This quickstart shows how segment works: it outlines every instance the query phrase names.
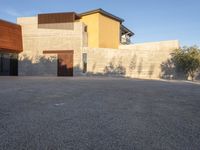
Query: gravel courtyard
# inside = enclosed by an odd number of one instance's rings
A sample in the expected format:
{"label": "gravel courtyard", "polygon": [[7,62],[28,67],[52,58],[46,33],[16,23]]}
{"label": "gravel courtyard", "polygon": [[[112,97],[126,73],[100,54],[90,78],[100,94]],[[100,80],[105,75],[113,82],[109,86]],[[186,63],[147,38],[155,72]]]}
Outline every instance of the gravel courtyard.
{"label": "gravel courtyard", "polygon": [[108,78],[80,77],[68,78],[46,77],[0,77],[0,150],[7,150],[200,150],[200,84],[196,84],[184,82],[172,82],[128,79],[118,78]]}

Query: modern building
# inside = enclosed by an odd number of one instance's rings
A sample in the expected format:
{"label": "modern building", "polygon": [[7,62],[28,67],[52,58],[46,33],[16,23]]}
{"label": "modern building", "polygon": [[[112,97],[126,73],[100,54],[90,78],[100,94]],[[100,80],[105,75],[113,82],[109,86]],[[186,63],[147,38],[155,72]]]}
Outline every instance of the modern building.
{"label": "modern building", "polygon": [[[123,19],[101,9],[97,9],[88,12],[80,13],[70,12],[56,13],[38,14],[37,16],[17,18],[17,25],[11,24],[13,29],[6,34],[13,33],[16,35],[11,38],[6,37],[10,40],[13,38],[14,43],[19,42],[13,46],[15,47],[3,47],[0,49],[9,50],[7,52],[11,53],[11,51],[15,53],[15,59],[18,55],[18,74],[21,75],[67,76],[73,76],[89,74],[91,75],[95,74],[102,75],[119,75],[145,78],[149,77],[158,78],[161,76],[161,63],[167,60],[171,52],[175,49],[179,47],[178,41],[169,41],[152,43],[136,44],[131,44],[130,38],[135,34],[123,24],[124,20]],[[0,36],[0,40],[6,40]],[[0,29],[6,31],[2,26]],[[6,56],[4,52],[3,60]],[[23,52],[22,49],[22,44],[23,42]],[[131,67],[131,64],[136,65]]]}
{"label": "modern building", "polygon": [[[19,73],[22,75],[42,75],[40,74],[48,75],[69,76],[81,74],[81,69],[87,69],[81,68],[81,64],[82,58],[88,56],[82,56],[82,51],[81,53],[83,47],[98,48],[111,48],[118,49],[121,43],[120,39],[123,39],[123,43],[130,42],[130,37],[135,34],[123,25],[124,20],[105,11],[101,9],[96,10],[90,11],[84,13],[78,14],[74,12],[56,13],[40,14],[37,16],[21,18],[17,18],[17,22],[22,28],[23,41],[24,51],[20,54]],[[28,61],[24,61],[23,55],[30,58],[33,64],[27,66]],[[44,64],[40,59],[42,58],[50,59],[49,63]],[[58,62],[54,60],[57,58]]]}

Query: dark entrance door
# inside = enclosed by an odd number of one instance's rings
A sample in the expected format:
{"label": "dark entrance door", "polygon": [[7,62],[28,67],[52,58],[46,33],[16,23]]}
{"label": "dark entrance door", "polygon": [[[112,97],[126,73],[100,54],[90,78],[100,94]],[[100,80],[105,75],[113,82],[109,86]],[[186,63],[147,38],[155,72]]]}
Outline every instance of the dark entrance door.
{"label": "dark entrance door", "polygon": [[73,51],[69,51],[69,52],[62,53],[58,53],[58,76],[73,76]]}
{"label": "dark entrance door", "polygon": [[13,53],[0,53],[0,77],[1,75],[4,76],[9,76],[9,75],[13,76],[17,76],[18,74],[18,55]]}

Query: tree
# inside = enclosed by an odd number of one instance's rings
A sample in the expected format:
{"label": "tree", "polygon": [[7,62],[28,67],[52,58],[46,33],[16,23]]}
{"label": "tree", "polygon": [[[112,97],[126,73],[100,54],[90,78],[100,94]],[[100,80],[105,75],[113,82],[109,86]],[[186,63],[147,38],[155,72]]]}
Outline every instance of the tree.
{"label": "tree", "polygon": [[200,67],[200,50],[197,46],[193,46],[191,47],[185,47],[175,50],[175,51],[172,55],[172,59],[174,63],[177,68],[182,70],[187,76],[192,78],[193,81],[195,77],[195,74],[199,71]]}

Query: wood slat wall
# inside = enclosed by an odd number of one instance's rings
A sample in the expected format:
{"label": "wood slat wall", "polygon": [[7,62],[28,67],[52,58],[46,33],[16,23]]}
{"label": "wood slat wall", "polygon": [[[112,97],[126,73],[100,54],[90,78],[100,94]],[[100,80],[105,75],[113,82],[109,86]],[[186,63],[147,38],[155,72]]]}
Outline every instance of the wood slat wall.
{"label": "wood slat wall", "polygon": [[76,14],[73,12],[69,12],[65,13],[56,13],[42,14],[38,14],[38,24],[42,24],[57,23],[61,23],[74,22],[76,18]]}
{"label": "wood slat wall", "polygon": [[11,23],[3,20],[0,20],[0,51],[13,52],[18,53],[23,51],[22,39],[22,35],[21,26],[16,24]]}

